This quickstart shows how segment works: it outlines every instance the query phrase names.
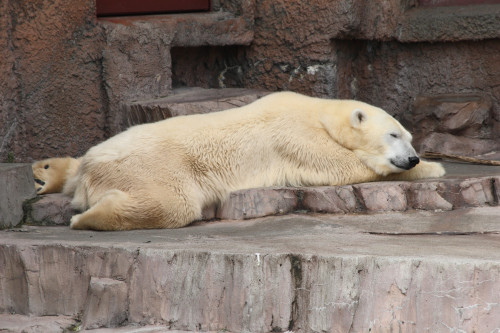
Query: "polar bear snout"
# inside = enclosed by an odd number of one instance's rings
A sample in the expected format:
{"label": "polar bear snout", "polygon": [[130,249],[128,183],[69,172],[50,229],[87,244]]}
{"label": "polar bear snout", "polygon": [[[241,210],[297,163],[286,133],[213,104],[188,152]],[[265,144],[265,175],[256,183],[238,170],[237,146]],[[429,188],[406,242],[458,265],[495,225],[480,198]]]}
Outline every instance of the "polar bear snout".
{"label": "polar bear snout", "polygon": [[409,156],[407,160],[401,159],[391,159],[390,162],[395,166],[400,169],[407,170],[409,170],[416,166],[420,161],[419,157],[417,156]]}
{"label": "polar bear snout", "polygon": [[410,169],[416,166],[420,161],[419,157],[415,156],[411,156],[413,157],[409,157],[409,169]]}

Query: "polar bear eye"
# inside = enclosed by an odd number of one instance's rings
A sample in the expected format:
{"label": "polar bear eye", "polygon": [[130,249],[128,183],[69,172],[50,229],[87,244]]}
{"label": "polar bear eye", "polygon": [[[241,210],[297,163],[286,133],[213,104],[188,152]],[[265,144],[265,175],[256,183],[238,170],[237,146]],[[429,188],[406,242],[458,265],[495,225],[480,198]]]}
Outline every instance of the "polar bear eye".
{"label": "polar bear eye", "polygon": [[48,163],[47,165],[44,166],[44,169],[48,169],[49,167]]}
{"label": "polar bear eye", "polygon": [[394,138],[399,138],[399,135],[396,133],[391,133],[390,136]]}

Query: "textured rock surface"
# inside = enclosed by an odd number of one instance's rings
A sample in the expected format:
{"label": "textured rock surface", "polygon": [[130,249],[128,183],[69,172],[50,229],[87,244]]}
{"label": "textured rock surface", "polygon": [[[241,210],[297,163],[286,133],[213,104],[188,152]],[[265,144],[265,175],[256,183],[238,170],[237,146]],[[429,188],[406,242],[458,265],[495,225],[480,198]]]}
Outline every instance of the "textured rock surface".
{"label": "textured rock surface", "polygon": [[[418,96],[449,94],[491,96],[493,133],[498,133],[500,91],[498,87],[499,68],[498,5],[436,8],[420,8],[411,2],[385,1],[383,5],[357,0],[330,1],[322,0],[306,5],[299,1],[213,1],[211,13],[184,14],[119,18],[95,19],[94,1],[70,1],[50,0],[39,6],[29,1],[5,1],[1,3],[0,28],[0,45],[5,52],[0,55],[1,93],[0,134],[0,160],[29,161],[50,156],[80,155],[94,144],[123,129],[126,122],[122,113],[122,105],[135,101],[167,96],[175,86],[194,85],[208,88],[245,87],[272,91],[287,89],[318,96],[359,99],[384,108],[400,118],[411,109],[412,101]],[[482,152],[473,138],[464,139],[456,133],[445,139],[453,141],[457,135],[467,149]],[[496,137],[483,142],[490,150],[495,148]],[[431,137],[434,141],[427,140],[426,146],[434,148],[439,137]]]}
{"label": "textured rock surface", "polygon": [[36,317],[12,314],[0,314],[0,331],[7,333],[20,333],[18,332],[29,333],[47,332],[56,333],[62,333],[67,332],[67,329],[71,329],[78,322],[74,318],[66,316],[52,316]]}
{"label": "textured rock surface", "polygon": [[[387,0],[382,4],[356,0],[321,0],[305,5],[300,1],[250,1],[236,0],[212,1],[213,12],[200,13],[118,18],[95,20],[95,1],[72,1],[51,0],[39,5],[30,1],[8,1],[0,3],[0,46],[4,51],[0,56],[0,95],[0,160],[29,161],[50,156],[80,155],[91,146],[124,128],[122,105],[132,101],[163,97],[170,94],[173,86],[192,85],[209,88],[244,87],[273,91],[287,89],[318,96],[359,99],[387,109],[390,113],[400,117],[409,111],[416,96],[446,94],[491,96],[494,134],[498,132],[500,90],[498,86],[499,68],[499,5],[434,8],[420,8],[412,1]],[[475,142],[466,142],[467,147],[476,146]]]}
{"label": "textured rock surface", "polygon": [[498,122],[492,115],[492,104],[490,98],[478,95],[439,95],[437,96],[420,96],[416,98],[409,113],[405,115],[405,121],[413,134],[415,147],[421,151],[438,151],[444,153],[464,155],[477,155],[497,150],[500,146],[497,132]]}
{"label": "textured rock surface", "polygon": [[176,116],[214,112],[246,105],[269,93],[267,92],[248,89],[229,88],[225,89],[182,88],[174,90],[172,95],[164,98],[139,101],[124,105],[122,111],[125,115],[126,121],[126,126],[129,126],[157,121]]}
{"label": "textured rock surface", "polygon": [[[216,330],[263,332],[277,331],[312,332],[323,331],[386,332],[389,328],[396,331],[445,331],[488,332],[500,328],[500,309],[498,302],[500,269],[498,207],[485,207],[436,213],[430,212],[308,216],[295,215],[257,219],[245,222],[229,221],[204,223],[176,230],[144,230],[112,233],[69,230],[65,227],[25,227],[22,232],[0,231],[0,313],[15,313],[34,316],[61,315],[75,318],[81,312],[88,322],[106,324],[101,318],[115,317],[117,307],[126,307],[126,324],[162,325],[171,330]],[[108,302],[110,295],[124,295],[123,286],[129,292],[123,303]],[[114,286],[120,290],[99,294],[97,285],[107,288]],[[90,311],[99,302],[99,312]]]}
{"label": "textured rock surface", "polygon": [[105,119],[103,109],[103,98],[101,70],[100,66],[103,46],[103,38],[95,19],[95,0],[54,0],[39,2],[27,0],[7,0],[0,3],[0,78],[0,161],[5,161],[9,155],[17,162],[48,157],[81,154],[105,137]]}
{"label": "textured rock surface", "polygon": [[0,97],[0,160],[30,161],[42,158],[67,155],[80,156],[90,147],[122,129],[122,119],[119,110],[123,102],[168,95],[171,89],[171,66],[170,47],[175,46],[220,45],[247,44],[253,40],[254,1],[214,1],[212,13],[196,14],[184,14],[150,17],[95,20],[95,0],[76,1],[49,0],[40,4],[29,1],[3,1],[0,5],[0,47],[5,51],[0,54]]}
{"label": "textured rock surface", "polygon": [[[402,121],[405,114],[414,112],[414,101],[419,96],[438,96],[454,94],[458,100],[458,95],[464,95],[464,98],[488,96],[492,105],[485,128],[489,129],[498,127],[500,110],[499,106],[500,90],[496,85],[499,68],[496,64],[500,61],[500,43],[497,39],[479,42],[435,43],[413,43],[403,44],[392,42],[385,43],[348,41],[339,43],[339,85],[338,96],[342,98],[353,98],[369,102],[383,108]],[[405,125],[415,130],[410,121],[406,121]],[[494,134],[499,132],[495,129]]]}
{"label": "textured rock surface", "polygon": [[[295,212],[328,213],[336,214],[420,210],[450,210],[468,207],[497,206],[500,192],[500,167],[469,165],[471,164],[445,163],[448,176],[437,179],[428,179],[410,182],[378,182],[332,187],[310,187],[294,188],[280,187],[247,189],[233,192],[221,206],[207,207],[203,213],[203,219],[241,220],[273,215],[281,215]],[[69,205],[70,198],[60,194],[50,194],[28,203],[25,208],[25,221],[32,225],[69,224],[70,217],[75,213]]]}
{"label": "textured rock surface", "polygon": [[300,190],[296,188],[257,188],[237,191],[230,193],[229,198],[223,203],[221,207],[218,207],[216,217],[222,219],[234,219],[239,220],[279,214],[286,214],[294,211],[298,209],[299,200],[298,195]]}
{"label": "textured rock surface", "polygon": [[361,202],[359,202],[352,186],[343,186],[339,187],[323,187],[307,188],[303,189],[302,206],[304,209],[312,212],[327,213],[348,213],[361,212],[363,209]]}
{"label": "textured rock surface", "polygon": [[127,318],[127,306],[128,292],[126,283],[115,279],[91,277],[86,302],[86,306],[82,318],[82,326],[87,329],[92,329],[102,327],[115,327],[119,326],[125,322]]}
{"label": "textured rock surface", "polygon": [[71,197],[65,195],[60,193],[55,193],[50,195],[36,196],[38,197],[25,204],[24,223],[42,225],[62,225],[69,224],[70,218],[78,212],[70,207]]}
{"label": "textured rock surface", "polygon": [[22,222],[23,216],[23,202],[36,196],[36,192],[34,188],[33,176],[32,169],[30,164],[0,164],[0,229],[3,228],[15,226]]}
{"label": "textured rock surface", "polygon": [[99,25],[103,28],[107,44],[104,51],[103,64],[103,79],[106,83],[106,91],[109,102],[109,111],[108,124],[112,134],[122,131],[127,123],[121,111],[122,104],[127,104],[133,101],[164,97],[170,94],[172,89],[172,65],[171,48],[176,47],[215,45],[248,45],[253,39],[253,20],[255,1],[224,1],[213,4],[216,11],[208,13],[185,14],[150,16],[135,16],[111,18],[106,18],[99,20]]}
{"label": "textured rock surface", "polygon": [[0,314],[0,331],[6,333],[56,333],[81,332],[104,333],[160,333],[164,332],[173,333],[186,333],[189,331],[170,330],[167,326],[151,325],[140,326],[134,324],[123,327],[92,329],[84,329],[79,321],[74,318],[67,316],[51,316],[37,317],[24,315],[8,314]]}
{"label": "textured rock surface", "polygon": [[479,139],[471,138],[445,133],[431,133],[422,139],[417,147],[420,152],[426,152],[426,151],[447,153],[452,154],[470,156],[475,156],[498,151],[500,144],[498,139]]}

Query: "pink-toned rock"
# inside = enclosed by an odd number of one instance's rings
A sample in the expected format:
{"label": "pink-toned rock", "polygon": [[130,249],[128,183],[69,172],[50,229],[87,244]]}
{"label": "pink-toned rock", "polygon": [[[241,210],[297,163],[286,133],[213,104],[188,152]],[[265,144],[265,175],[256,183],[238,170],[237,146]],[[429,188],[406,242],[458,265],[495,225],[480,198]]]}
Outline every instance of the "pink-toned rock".
{"label": "pink-toned rock", "polygon": [[25,223],[40,225],[68,225],[72,216],[78,212],[71,207],[71,202],[72,198],[60,193],[41,195],[31,202],[25,212]]}
{"label": "pink-toned rock", "polygon": [[204,207],[202,211],[202,216],[201,220],[211,220],[217,217],[217,205],[211,205],[213,206]]}
{"label": "pink-toned rock", "polygon": [[269,93],[268,92],[250,89],[233,88],[221,89],[182,88],[174,90],[172,95],[164,98],[138,101],[124,105],[122,111],[125,115],[126,121],[126,126],[129,126],[157,121],[177,116],[214,112],[242,106],[248,104]]}
{"label": "pink-toned rock", "polygon": [[82,319],[83,327],[87,329],[91,329],[103,327],[116,327],[123,323],[127,318],[127,306],[128,288],[126,283],[122,281],[106,278],[101,278],[91,277],[85,308]]}
{"label": "pink-toned rock", "polygon": [[440,187],[440,182],[429,181],[431,182],[421,182],[411,183],[409,188],[407,197],[408,203],[409,208],[423,210],[449,210],[453,209],[453,204],[449,202],[443,198],[438,190]]}
{"label": "pink-toned rock", "polygon": [[496,177],[492,177],[493,189],[493,194],[497,204],[498,204],[498,200],[500,199],[500,176],[494,176]]}
{"label": "pink-toned rock", "polygon": [[[499,328],[500,320],[494,314],[500,314],[497,301],[493,301],[491,290],[497,284],[494,277],[498,275],[498,267],[491,267],[491,271],[485,270],[476,270],[473,263],[465,262],[458,263],[451,260],[446,262],[425,262],[421,260],[407,261],[398,268],[394,267],[394,263],[389,260],[382,263],[371,271],[373,281],[361,279],[359,289],[367,292],[361,292],[357,309],[356,316],[370,316],[374,321],[362,323],[353,319],[352,332],[411,332],[420,331],[417,327],[422,327],[422,332],[426,330],[421,325],[424,319],[429,321],[426,328],[433,327],[429,331],[440,332],[470,332],[491,331],[487,328]],[[408,272],[416,272],[414,278],[409,278]],[[369,314],[375,310],[379,315],[375,317]],[[414,279],[418,275],[419,282],[417,286]],[[415,302],[408,302],[409,299],[419,300]],[[484,318],[477,321],[472,318]]]}
{"label": "pink-toned rock", "polygon": [[[115,252],[111,255],[108,249],[96,247],[92,248],[87,245],[83,248],[75,249],[69,249],[61,245],[36,247],[28,246],[20,246],[17,251],[12,247],[5,247],[0,252],[0,291],[0,313],[10,313],[29,314],[35,316],[49,316],[56,315],[75,316],[85,308],[91,276],[99,276],[121,280],[127,280],[130,267],[134,259],[122,251]],[[85,244],[91,244],[92,236],[86,235]],[[64,228],[65,235],[72,232]]]}
{"label": "pink-toned rock", "polygon": [[431,151],[451,154],[473,156],[484,154],[500,149],[500,145],[497,140],[489,139],[480,139],[457,136],[452,134],[433,132],[435,133],[428,134],[423,138],[421,140],[417,138],[415,144],[416,149],[422,152]]}
{"label": "pink-toned rock", "polygon": [[[83,320],[106,325],[104,315],[123,319],[126,325],[161,325],[171,330],[252,332],[293,331],[298,333],[319,332],[386,332],[388,327],[394,331],[441,331],[444,323],[453,331],[488,332],[500,328],[500,310],[496,290],[500,289],[500,245],[495,235],[481,233],[499,231],[494,219],[498,216],[498,206],[452,212],[415,212],[336,216],[278,216],[247,223],[228,221],[171,230],[145,230],[113,233],[69,230],[65,227],[25,227],[23,232],[0,230],[0,313],[9,315],[14,312],[32,317],[64,315],[76,318],[83,313]],[[472,233],[466,236],[439,235],[435,230]]]}
{"label": "pink-toned rock", "polygon": [[492,117],[492,102],[489,97],[477,95],[460,94],[460,95],[417,96],[412,106],[411,113],[404,115],[414,135],[414,145],[420,152],[431,151],[463,155],[477,155],[496,150],[499,146],[495,139],[497,135],[495,129],[496,123]]}
{"label": "pink-toned rock", "polygon": [[[498,198],[500,194],[500,177],[489,176],[476,178],[445,178],[438,180],[424,180],[412,182],[379,182],[332,187],[270,188],[261,188],[241,190],[231,193],[226,201],[220,206],[214,205],[203,209],[201,220],[226,219],[247,219],[271,215],[291,213],[298,210],[307,212],[336,214],[341,213],[357,213],[377,211],[404,211],[408,209],[429,210],[450,210],[465,207],[474,207],[498,205]],[[70,207],[70,198],[60,194],[49,194],[25,204],[25,223],[39,225],[50,225],[67,224],[73,214],[78,213]]]}
{"label": "pink-toned rock", "polygon": [[[492,104],[490,99],[476,95],[439,95],[437,96],[420,96],[415,99],[412,110],[412,116],[416,133],[421,134],[433,132],[452,133],[460,133],[460,136],[485,139],[491,138],[491,127],[488,127],[490,121]],[[424,127],[426,132],[421,131]]]}
{"label": "pink-toned rock", "polygon": [[243,190],[232,192],[227,200],[217,209],[217,218],[226,219],[246,219],[260,217],[270,215],[283,214],[288,213],[297,209],[298,199],[296,193],[297,189],[291,188],[257,188],[253,189]]}
{"label": "pink-toned rock", "polygon": [[464,203],[459,184],[463,180],[459,179],[448,179],[444,178],[438,182],[436,190],[438,195],[451,204],[452,204],[453,208],[451,209],[456,209],[462,207],[468,207]]}
{"label": "pink-toned rock", "polygon": [[122,105],[133,101],[158,98],[171,94],[172,88],[172,63],[171,48],[182,46],[222,45],[249,44],[253,39],[253,18],[255,2],[251,1],[239,2],[231,1],[216,4],[217,11],[205,13],[187,13],[164,16],[136,16],[103,18],[99,20],[99,25],[103,30],[106,41],[106,47],[103,53],[103,79],[106,84],[106,91],[109,102],[110,129],[113,134],[128,128],[126,116],[121,109]]}
{"label": "pink-toned rock", "polygon": [[[180,330],[171,330],[170,326],[164,325],[148,325],[140,326],[132,324],[124,327],[106,328],[101,328],[89,330],[84,330],[80,332],[97,333],[192,333],[192,331]],[[224,333],[232,333],[228,331],[224,331]],[[208,332],[211,333],[220,333],[218,332]]]}
{"label": "pink-toned rock", "polygon": [[494,185],[491,178],[473,178],[462,181],[459,185],[460,187],[460,192],[464,202],[466,205],[475,207],[479,206],[492,205],[498,204],[495,201],[495,190]]}
{"label": "pink-toned rock", "polygon": [[465,207],[476,207],[498,205],[495,183],[492,177],[477,177],[479,178],[457,179],[442,179],[437,185],[437,192],[443,199],[452,204],[454,209]]}
{"label": "pink-toned rock", "polygon": [[0,314],[0,331],[6,333],[16,333],[20,332],[25,333],[42,333],[46,332],[55,333],[61,333],[70,332],[78,326],[77,319],[67,316],[51,316],[37,317],[15,314]]}
{"label": "pink-toned rock", "polygon": [[32,313],[30,310],[30,306],[26,300],[29,299],[29,289],[28,280],[26,274],[26,265],[24,265],[20,252],[14,247],[5,247],[0,252],[0,281],[0,290],[2,291],[0,294],[0,313],[19,314],[25,314]]}
{"label": "pink-toned rock", "polygon": [[324,213],[352,213],[360,210],[360,208],[352,186],[339,186],[337,187],[321,187],[305,188],[301,189],[303,195],[302,204],[302,208],[308,211]]}
{"label": "pink-toned rock", "polygon": [[409,186],[409,183],[399,182],[376,182],[374,183],[368,183],[353,185],[354,190],[359,193],[359,195],[362,200],[367,211],[404,211],[408,208],[406,196],[406,192]]}

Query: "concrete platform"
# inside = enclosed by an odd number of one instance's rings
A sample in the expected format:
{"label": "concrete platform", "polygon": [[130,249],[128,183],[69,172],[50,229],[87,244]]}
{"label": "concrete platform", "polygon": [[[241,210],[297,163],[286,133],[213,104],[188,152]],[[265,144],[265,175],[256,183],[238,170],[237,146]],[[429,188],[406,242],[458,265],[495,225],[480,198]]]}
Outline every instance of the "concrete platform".
{"label": "concrete platform", "polygon": [[200,222],[185,228],[173,230],[145,230],[126,232],[104,232],[76,231],[63,227],[30,226],[0,232],[0,268],[1,312],[37,316],[58,315],[83,319],[82,327],[92,328],[128,325],[162,325],[172,330],[275,332],[290,330],[297,332],[354,332],[421,331],[437,332],[460,331],[490,332],[500,328],[500,207],[483,207],[443,212],[384,213],[360,215],[292,215],[241,221]]}
{"label": "concrete platform", "polygon": [[[354,193],[369,207],[366,193],[379,193],[372,202],[386,202],[389,208],[397,207],[404,196],[406,204],[401,211],[367,209],[362,211],[322,214],[309,210],[295,210],[245,221],[229,219],[197,222],[186,228],[171,230],[143,230],[123,232],[74,231],[65,226],[42,226],[30,225],[0,231],[0,329],[9,332],[38,331],[64,332],[70,330],[105,332],[145,332],[193,331],[230,332],[451,332],[494,332],[500,330],[500,208],[498,202],[500,168],[462,164],[446,164],[449,176],[439,179],[405,183],[395,182],[356,185]],[[426,189],[428,209],[412,209],[411,186]],[[294,194],[296,199],[317,189],[286,189],[281,191],[253,190],[264,198],[270,193]],[[452,204],[449,210],[431,208],[439,198]],[[265,204],[284,202],[268,196]],[[402,196],[383,196],[384,191]],[[45,207],[56,201],[45,200]],[[51,214],[63,214],[55,208]],[[406,191],[392,192],[396,187]]]}

